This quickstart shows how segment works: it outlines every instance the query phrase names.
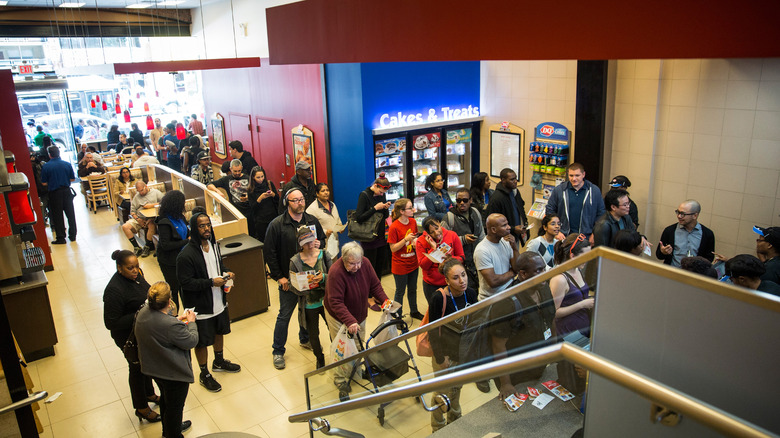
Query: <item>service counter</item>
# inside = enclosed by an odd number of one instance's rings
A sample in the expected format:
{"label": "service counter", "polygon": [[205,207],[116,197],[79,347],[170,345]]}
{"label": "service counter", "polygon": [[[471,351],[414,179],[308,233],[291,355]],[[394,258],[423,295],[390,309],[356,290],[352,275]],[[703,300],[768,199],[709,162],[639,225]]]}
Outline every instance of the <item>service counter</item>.
{"label": "service counter", "polygon": [[26,360],[31,361],[54,355],[54,346],[58,341],[47,288],[48,281],[43,270],[22,275],[21,283],[16,278],[0,281],[0,290],[6,308],[11,329]]}

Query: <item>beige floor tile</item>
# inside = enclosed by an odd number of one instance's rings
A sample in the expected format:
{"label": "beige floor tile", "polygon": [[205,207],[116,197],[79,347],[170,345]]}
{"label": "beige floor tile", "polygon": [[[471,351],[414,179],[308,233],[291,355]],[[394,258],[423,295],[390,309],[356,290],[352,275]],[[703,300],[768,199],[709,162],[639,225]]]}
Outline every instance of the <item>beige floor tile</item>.
{"label": "beige floor tile", "polygon": [[121,438],[137,438],[139,436],[138,433],[134,432],[129,434]]}
{"label": "beige floor tile", "polygon": [[[402,436],[406,436],[414,433],[426,425],[430,425],[430,413],[424,410],[422,406],[413,399],[409,398],[405,399],[397,400],[385,407],[385,428],[391,427]],[[345,415],[350,422],[351,415]],[[376,412],[376,407],[372,407],[372,412]],[[430,398],[426,396],[426,401]],[[378,424],[377,420],[373,421]]]}
{"label": "beige floor tile", "polygon": [[302,367],[291,370],[293,374],[285,374],[265,380],[261,383],[275,398],[279,402],[288,410],[305,403],[305,386],[303,374],[312,368],[307,364]]}
{"label": "beige floor tile", "polygon": [[281,436],[290,437],[297,436],[304,434],[308,431],[308,423],[290,423],[288,420],[289,415],[301,412],[306,410],[306,405],[304,404],[275,417],[265,421],[260,424],[262,430],[269,436]]}
{"label": "beige floor tile", "polygon": [[102,360],[107,371],[109,372],[127,368],[127,362],[122,353],[116,345],[101,348],[98,352]]}
{"label": "beige floor tile", "polygon": [[128,370],[126,365],[125,368],[114,370],[108,373],[111,380],[114,388],[120,398],[124,399],[130,397],[130,394],[128,378]]}
{"label": "beige floor tile", "polygon": [[50,426],[44,426],[44,428],[43,432],[39,434],[39,438],[53,438],[53,435],[52,430]]}
{"label": "beige floor tile", "polygon": [[132,423],[120,401],[117,400],[111,403],[106,404],[94,409],[60,421],[53,422],[52,429],[54,437],[122,437],[126,435],[134,433]]}
{"label": "beige floor tile", "polygon": [[87,328],[78,312],[70,315],[65,315],[61,316],[53,313],[53,318],[56,332],[58,336],[67,336],[77,334],[85,334]]}
{"label": "beige floor tile", "polygon": [[239,431],[244,430],[254,425],[275,417],[286,411],[261,384],[257,384],[213,402],[203,404],[203,406],[220,429],[226,431],[235,430]]}
{"label": "beige floor tile", "polygon": [[[342,415],[330,420],[331,427],[336,427],[355,432],[360,433],[368,437],[401,437],[405,436],[396,429],[394,424],[389,416],[389,411],[394,405],[390,405],[386,410],[386,418],[384,426],[380,426],[378,421],[375,407],[358,409],[350,412],[346,415]],[[396,423],[404,423],[404,426],[411,426],[407,422],[407,418],[396,416],[392,417]],[[418,418],[410,418],[409,421],[414,421]],[[419,429],[420,424],[414,423],[418,426],[414,430]],[[419,410],[424,411],[418,407]]]}
{"label": "beige floor tile", "polygon": [[82,332],[77,334],[67,335],[58,334],[58,341],[55,347],[55,354],[65,356],[75,356],[97,351],[91,337]]}
{"label": "beige floor tile", "polygon": [[[193,368],[195,375],[195,383],[190,386],[190,392],[195,394],[203,405],[223,398],[248,387],[258,384],[259,382],[253,374],[244,369],[237,373],[212,372],[213,377],[222,385],[222,390],[216,393],[206,390],[199,382],[199,371],[193,355]],[[240,360],[233,361],[244,366],[244,362]],[[209,361],[209,368],[211,371],[211,358]]]}
{"label": "beige floor tile", "polygon": [[73,356],[49,357],[35,362],[37,363],[42,387],[51,393],[60,390],[60,388],[100,376],[107,373],[99,354],[95,351],[84,354]]}
{"label": "beige floor tile", "polygon": [[50,420],[52,424],[56,423],[74,416],[100,407],[119,400],[118,395],[114,388],[108,375],[105,373],[96,377],[74,384],[49,390],[52,394],[60,390],[63,394],[54,402],[47,405]]}
{"label": "beige floor tile", "polygon": [[269,438],[272,436],[285,436],[275,433],[272,435],[268,435],[263,429],[260,425],[255,425],[243,431],[244,433],[248,433],[256,436],[260,438]]}
{"label": "beige floor tile", "polygon": [[88,329],[88,332],[94,343],[97,349],[103,349],[108,347],[112,347],[116,348],[116,344],[111,336],[109,331],[103,327],[103,328],[92,329]]}
{"label": "beige floor tile", "polygon": [[431,435],[431,429],[430,425],[426,425],[426,426],[413,433],[409,435],[407,435],[407,438],[422,438],[427,437]]}
{"label": "beige floor tile", "polygon": [[240,325],[243,321],[231,325],[231,333],[225,337],[225,345],[230,351],[238,356],[243,356],[255,352],[264,347],[269,347],[273,341],[273,330],[258,320],[254,325]]}
{"label": "beige floor tile", "polygon": [[[268,379],[292,373],[292,370],[297,370],[305,365],[311,366],[310,370],[314,370],[313,356],[310,358],[295,350],[288,348],[285,355],[286,365],[285,369],[279,370],[275,369],[272,362],[272,349],[269,345],[253,353],[241,357],[243,365],[261,382]],[[300,378],[303,375],[295,375]]]}

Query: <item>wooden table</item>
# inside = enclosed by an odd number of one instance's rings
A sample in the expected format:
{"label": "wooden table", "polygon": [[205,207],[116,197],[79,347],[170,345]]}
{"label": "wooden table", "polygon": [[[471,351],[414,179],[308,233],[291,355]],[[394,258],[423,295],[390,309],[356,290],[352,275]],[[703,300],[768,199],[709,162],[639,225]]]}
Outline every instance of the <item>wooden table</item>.
{"label": "wooden table", "polygon": [[153,207],[154,208],[143,208],[138,210],[138,213],[142,216],[148,219],[157,218],[158,214],[157,208]]}

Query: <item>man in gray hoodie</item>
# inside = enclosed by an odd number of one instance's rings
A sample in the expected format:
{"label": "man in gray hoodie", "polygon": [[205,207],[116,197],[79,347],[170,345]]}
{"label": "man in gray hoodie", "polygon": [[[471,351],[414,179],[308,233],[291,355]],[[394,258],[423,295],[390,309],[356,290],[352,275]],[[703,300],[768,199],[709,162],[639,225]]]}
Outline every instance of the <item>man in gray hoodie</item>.
{"label": "man in gray hoodie", "polygon": [[568,181],[556,186],[551,193],[546,209],[546,214],[556,214],[561,220],[561,232],[565,235],[580,233],[588,236],[593,245],[592,233],[596,220],[606,212],[601,192],[598,187],[585,179],[585,171],[582,164],[575,162],[567,167]]}

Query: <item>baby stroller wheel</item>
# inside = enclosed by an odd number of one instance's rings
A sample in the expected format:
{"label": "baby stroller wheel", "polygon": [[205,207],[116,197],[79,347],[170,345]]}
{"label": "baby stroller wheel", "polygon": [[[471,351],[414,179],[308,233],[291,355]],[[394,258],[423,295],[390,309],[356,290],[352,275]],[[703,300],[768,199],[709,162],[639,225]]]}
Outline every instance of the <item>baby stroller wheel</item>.
{"label": "baby stroller wheel", "polygon": [[379,407],[378,409],[377,416],[380,426],[383,426],[385,421],[385,411],[383,407]]}

